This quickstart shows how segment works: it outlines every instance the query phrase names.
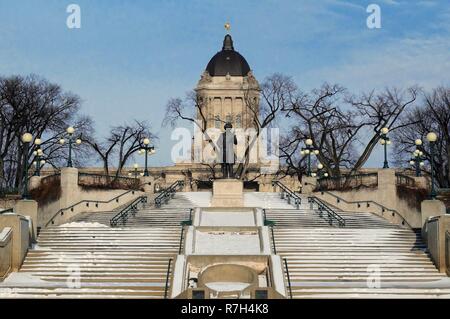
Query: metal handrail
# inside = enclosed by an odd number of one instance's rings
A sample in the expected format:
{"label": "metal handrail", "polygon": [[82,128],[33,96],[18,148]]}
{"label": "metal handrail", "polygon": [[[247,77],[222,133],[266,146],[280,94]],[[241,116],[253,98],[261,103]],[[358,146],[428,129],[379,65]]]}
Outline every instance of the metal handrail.
{"label": "metal handrail", "polygon": [[274,254],[276,255],[277,253],[275,241],[273,227],[274,226],[270,227],[271,231],[272,242],[273,250]]}
{"label": "metal handrail", "polygon": [[164,294],[164,299],[167,299],[168,290],[169,286],[169,276],[171,268],[171,265],[173,258],[170,258],[168,264],[166,275],[165,287]]}
{"label": "metal handrail", "polygon": [[345,219],[341,216],[338,214],[324,202],[318,198],[314,196],[310,196],[312,197],[308,197],[308,201],[310,204],[310,209],[314,209],[313,208],[314,203],[316,203],[318,207],[320,217],[322,217],[324,211],[327,213],[328,220],[330,225],[332,225],[333,221],[333,219],[337,221],[339,226],[341,227],[345,227]]}
{"label": "metal handrail", "polygon": [[118,195],[111,199],[107,201],[91,200],[82,200],[76,203],[65,208],[63,208],[57,211],[45,225],[46,228],[50,223],[52,223],[55,217],[61,213],[65,211],[70,209],[71,210],[77,206],[84,203],[88,204],[90,203],[94,203],[99,204],[99,203],[103,204],[107,204],[114,201],[127,194],[130,193],[134,194],[137,190],[130,190]]}
{"label": "metal handrail", "polygon": [[396,214],[402,218],[402,223],[407,225],[408,227],[413,228],[406,220],[401,213],[394,209],[390,208],[387,207],[372,200],[349,201],[348,201],[341,197],[328,191],[321,191],[321,193],[325,193],[328,194],[333,197],[338,201],[338,203],[341,201],[347,204],[356,204],[360,205],[361,203],[365,203],[369,204],[370,203],[375,205],[381,208],[383,212],[386,211],[390,211]]}
{"label": "metal handrail", "polygon": [[178,254],[181,254],[183,244],[184,234],[184,226],[181,226],[181,231],[180,236],[179,247]]}
{"label": "metal handrail", "polygon": [[284,260],[285,268],[286,273],[288,282],[288,286],[290,297],[291,300],[293,298],[291,284],[290,276],[289,271],[287,260],[286,258],[282,259]]}
{"label": "metal handrail", "polygon": [[[291,198],[295,199],[294,200],[294,204],[297,210],[298,208],[299,210],[301,203],[301,198],[286,186],[284,184],[277,180],[273,180],[275,181],[272,181],[272,186],[278,185],[276,186],[278,186],[282,189],[281,196],[282,199],[286,198],[289,204],[291,204]],[[287,195],[286,197],[284,193],[288,194]]]}
{"label": "metal handrail", "polygon": [[1,214],[12,212],[14,211],[13,208],[8,208],[10,209],[7,209],[0,211],[0,215]]}
{"label": "metal handrail", "polygon": [[160,208],[163,202],[168,203],[169,199],[174,197],[174,195],[178,187],[182,187],[184,185],[184,181],[180,180],[176,181],[172,184],[166,189],[161,192],[154,200],[155,204],[155,207]]}
{"label": "metal handrail", "polygon": [[133,213],[133,217],[136,213],[138,204],[143,203],[143,204],[147,203],[147,197],[145,196],[140,196],[134,200],[120,211],[120,212],[110,219],[110,223],[111,227],[113,227],[117,226],[120,220],[122,220],[122,224],[125,224],[127,222],[129,213]]}

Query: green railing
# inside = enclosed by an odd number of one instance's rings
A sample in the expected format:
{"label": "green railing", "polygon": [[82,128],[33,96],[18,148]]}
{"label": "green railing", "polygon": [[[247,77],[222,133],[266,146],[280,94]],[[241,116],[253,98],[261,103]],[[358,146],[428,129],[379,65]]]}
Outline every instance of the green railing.
{"label": "green railing", "polygon": [[365,206],[369,208],[371,204],[380,208],[382,214],[387,211],[390,211],[394,218],[396,214],[402,218],[402,225],[406,225],[410,228],[412,228],[406,220],[397,210],[389,208],[371,200],[357,201],[348,201],[341,197],[328,191],[324,191],[320,192],[323,194],[327,194],[335,198],[338,205],[341,201],[347,204],[356,204],[358,209],[363,204],[367,205]]}
{"label": "green railing", "polygon": [[169,290],[169,284],[170,278],[169,278],[171,271],[171,267],[173,259],[174,258],[170,258],[168,262],[167,270],[166,275],[165,285],[164,294],[164,299],[167,299]]}
{"label": "green railing", "polygon": [[319,215],[322,219],[324,212],[327,216],[329,225],[333,225],[333,221],[337,222],[339,227],[345,227],[345,219],[342,217],[331,208],[324,202],[318,198],[314,196],[310,196],[312,197],[308,197],[308,201],[310,204],[310,209],[314,209],[314,204],[316,204],[318,208],[319,214]]}
{"label": "green railing", "polygon": [[273,252],[276,256],[277,252],[275,240],[273,226],[270,227],[271,233],[271,235],[272,243]]}
{"label": "green railing", "polygon": [[277,180],[273,181],[272,182],[272,186],[279,186],[282,191],[280,192],[280,196],[282,199],[286,199],[289,204],[293,204],[296,208],[297,209],[299,209],[301,204],[301,198],[286,186],[284,184]]}
{"label": "green railing", "polygon": [[58,216],[62,216],[68,210],[71,212],[73,212],[75,208],[80,206],[83,204],[87,207],[89,207],[92,202],[97,208],[99,204],[108,204],[115,201],[115,202],[119,202],[119,199],[124,196],[131,193],[133,195],[134,195],[136,191],[134,190],[130,190],[118,195],[111,199],[107,201],[89,200],[82,200],[74,204],[62,209],[58,210],[50,219],[45,225],[46,227],[54,224],[54,219]]}
{"label": "green railing", "polygon": [[290,299],[292,299],[293,298],[292,291],[290,276],[288,265],[287,259],[285,258],[284,257],[284,262],[286,274],[287,279],[288,283],[288,287]]}
{"label": "green railing", "polygon": [[9,213],[14,211],[13,208],[8,208],[10,209],[7,209],[0,211],[0,214]]}
{"label": "green railing", "polygon": [[125,225],[129,217],[130,212],[134,217],[138,209],[138,205],[142,203],[144,206],[146,202],[147,204],[147,196],[140,196],[125,207],[117,214],[112,218],[110,220],[110,225],[113,227],[117,226],[120,221],[123,225]]}
{"label": "green railing", "polygon": [[178,254],[180,255],[182,251],[183,247],[184,235],[184,226],[181,226],[180,238],[179,243],[179,247]]}
{"label": "green railing", "polygon": [[177,181],[176,181],[172,184],[166,189],[164,190],[154,199],[155,207],[159,208],[164,203],[168,203],[169,200],[174,197],[175,193],[177,189],[184,186],[184,181],[180,180],[179,180]]}

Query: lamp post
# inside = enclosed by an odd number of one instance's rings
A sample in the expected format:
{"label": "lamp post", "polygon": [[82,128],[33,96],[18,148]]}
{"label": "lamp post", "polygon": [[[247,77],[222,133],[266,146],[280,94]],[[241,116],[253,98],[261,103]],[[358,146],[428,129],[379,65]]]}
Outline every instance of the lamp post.
{"label": "lamp post", "polygon": [[136,162],[133,166],[134,170],[134,174],[135,182],[136,182],[138,174],[138,167],[139,167],[137,163]]}
{"label": "lamp post", "polygon": [[34,142],[34,143],[37,147],[37,148],[33,153],[33,154],[35,157],[35,162],[36,168],[34,174],[34,176],[40,176],[41,162],[41,161],[43,154],[42,150],[40,147],[41,143],[41,139],[40,138],[36,138]]}
{"label": "lamp post", "polygon": [[421,139],[417,139],[415,140],[416,150],[412,153],[412,157],[410,161],[410,164],[415,167],[415,171],[416,177],[420,177],[421,175],[421,168],[424,164],[423,159],[423,153],[420,149],[420,148],[422,145],[422,141]]}
{"label": "lamp post", "polygon": [[[66,131],[68,135],[68,141],[69,153],[68,158],[67,167],[73,167],[72,158],[72,146],[73,144],[80,145],[82,142],[80,138],[77,138],[74,143],[73,139],[73,135],[75,131],[75,129],[71,126],[67,128]],[[65,139],[63,138],[62,137],[59,141],[60,144],[63,145],[65,144]]]}
{"label": "lamp post", "polygon": [[317,166],[317,175],[320,180],[320,178],[324,178],[328,177],[329,174],[325,171],[322,169],[324,168],[323,164],[319,163]]}
{"label": "lamp post", "polygon": [[312,176],[311,163],[311,155],[313,154],[317,156],[320,152],[318,151],[320,150],[314,149],[312,139],[307,139],[305,142],[305,147],[301,149],[301,155],[306,155],[308,156],[307,163],[307,176],[311,177]]}
{"label": "lamp post", "polygon": [[429,141],[430,145],[430,155],[431,175],[431,187],[430,198],[432,199],[436,199],[437,194],[436,192],[434,180],[434,165],[435,147],[435,143],[437,140],[437,134],[433,132],[431,132],[427,134],[426,139]]}
{"label": "lamp post", "polygon": [[321,192],[322,188],[322,185],[320,179],[325,178],[329,176],[328,172],[324,171],[323,168],[324,168],[323,164],[319,163],[317,166],[317,176],[318,178],[317,183]]}
{"label": "lamp post", "polygon": [[154,154],[155,152],[154,146],[150,146],[150,139],[148,138],[144,138],[141,148],[139,151],[139,154],[145,154],[145,162],[144,175],[142,176],[149,176],[148,163],[148,154]]}
{"label": "lamp post", "polygon": [[28,157],[29,145],[32,140],[32,135],[29,133],[24,133],[21,138],[23,143],[24,143],[24,184],[22,196],[22,199],[29,199],[28,184]]}
{"label": "lamp post", "polygon": [[381,134],[380,132],[381,137],[380,142],[384,147],[384,161],[383,168],[389,168],[389,166],[387,156],[387,145],[389,145],[392,143],[387,135],[389,131],[390,130],[386,127],[385,127],[381,129]]}

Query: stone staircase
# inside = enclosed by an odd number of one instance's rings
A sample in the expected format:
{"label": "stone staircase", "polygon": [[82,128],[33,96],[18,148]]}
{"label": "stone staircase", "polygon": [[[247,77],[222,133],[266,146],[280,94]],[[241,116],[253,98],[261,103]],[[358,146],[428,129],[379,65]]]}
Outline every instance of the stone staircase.
{"label": "stone staircase", "polygon": [[[276,250],[278,254],[287,259],[292,287],[293,298],[420,298],[442,297],[450,298],[450,280],[443,274],[439,273],[431,261],[427,253],[426,246],[419,235],[412,230],[386,226],[384,221],[377,227],[372,220],[371,228],[365,227],[360,223],[349,224],[344,228],[302,226],[298,220],[294,220],[294,225],[288,226],[289,218],[284,218],[284,223],[274,227],[274,235]],[[283,213],[278,212],[278,216]]]}
{"label": "stone staircase", "polygon": [[42,230],[38,238],[37,246],[28,252],[24,263],[19,272],[12,275],[0,285],[0,298],[119,298],[163,298],[168,262],[170,258],[174,258],[178,252],[181,227],[180,221],[186,219],[187,210],[172,210],[164,209],[152,210],[145,208],[137,213],[135,218],[131,217],[125,227],[110,228],[108,220],[118,212],[80,214],[70,223],[59,226],[53,226]]}
{"label": "stone staircase", "polygon": [[[318,212],[303,208],[299,210],[291,209],[266,209],[266,215],[269,220],[275,221],[277,227],[298,227],[307,228],[328,227],[330,226],[325,214],[321,217]],[[345,219],[346,224],[345,228],[381,228],[385,229],[390,228],[398,228],[398,226],[380,217],[370,213],[366,213],[362,212],[358,213],[350,212],[343,212],[339,211],[338,214]],[[333,226],[337,228],[335,221]]]}
{"label": "stone staircase", "polygon": [[[209,207],[211,192],[181,193],[159,208],[154,208],[151,201],[125,224],[111,229],[109,221],[117,212],[89,213],[80,214],[68,224],[45,228],[40,233],[37,246],[28,252],[23,267],[0,284],[0,298],[163,298],[168,261],[178,253],[180,233],[180,222],[189,218],[189,209],[195,207]],[[330,227],[328,221],[310,209],[305,197],[299,210],[282,199],[278,193],[263,193],[245,192],[244,197],[245,206],[266,208],[266,218],[275,221],[274,237],[277,253],[288,260],[293,298],[419,298],[450,297],[450,286],[449,279],[437,272],[419,235],[411,230],[398,227],[380,217],[367,213],[338,213],[346,219],[346,228]],[[371,278],[379,271],[380,288],[370,288]]]}

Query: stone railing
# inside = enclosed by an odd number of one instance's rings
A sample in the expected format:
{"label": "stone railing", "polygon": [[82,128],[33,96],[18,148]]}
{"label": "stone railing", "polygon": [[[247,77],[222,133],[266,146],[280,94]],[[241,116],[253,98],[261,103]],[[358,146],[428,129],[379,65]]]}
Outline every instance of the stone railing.
{"label": "stone railing", "polygon": [[[33,239],[30,233],[30,220],[20,214],[10,213],[0,215],[0,239],[0,267],[3,275],[7,275],[7,271],[18,271],[22,264],[31,242]],[[0,272],[0,278],[3,276]]]}
{"label": "stone railing", "polygon": [[98,174],[86,173],[78,172],[78,185],[83,187],[87,187],[103,189],[133,189],[135,190],[139,188],[140,183],[138,178],[131,177],[117,176],[113,176]]}
{"label": "stone railing", "polygon": [[426,229],[427,235],[427,245],[430,255],[431,258],[434,264],[438,267],[439,267],[440,252],[439,245],[439,218],[430,218],[427,223]]}
{"label": "stone railing", "polygon": [[412,188],[416,186],[415,184],[415,180],[413,177],[399,173],[397,173],[395,174],[396,178],[396,185],[399,186],[404,186]]}
{"label": "stone railing", "polygon": [[447,270],[446,271],[448,276],[450,276],[450,231],[447,230],[446,233],[445,237],[446,253],[446,266]]}
{"label": "stone railing", "polygon": [[11,270],[12,266],[12,227],[5,227],[0,232],[0,281],[2,281],[8,274]]}
{"label": "stone railing", "polygon": [[363,174],[345,175],[337,177],[318,178],[317,183],[317,187],[321,190],[334,190],[357,189],[362,187],[369,188],[373,188],[378,186],[378,173],[365,173]]}
{"label": "stone railing", "polygon": [[450,224],[450,215],[446,214],[446,211],[444,203],[438,200],[424,200],[421,205],[422,220],[423,224],[422,231],[422,236],[426,242],[430,256],[438,270],[443,273],[447,272],[450,276],[449,263],[450,254],[449,250]]}
{"label": "stone railing", "polygon": [[[373,181],[373,184],[377,183],[377,187],[369,188],[365,187],[361,188],[336,190],[329,191],[325,189],[321,189],[317,186],[315,189],[314,195],[330,203],[339,209],[356,212],[361,211],[375,213],[395,223],[413,228],[421,228],[423,224],[421,218],[421,211],[420,206],[414,202],[413,206],[409,197],[414,199],[418,193],[412,194],[409,189],[405,190],[403,186],[399,186],[397,182],[407,183],[411,184],[410,177],[406,178],[396,173],[395,169],[381,169],[377,171],[377,177],[371,177],[373,173],[366,174],[366,182]],[[422,187],[425,183],[424,177],[414,178],[414,184],[418,187]],[[362,180],[364,184],[364,178]]]}

